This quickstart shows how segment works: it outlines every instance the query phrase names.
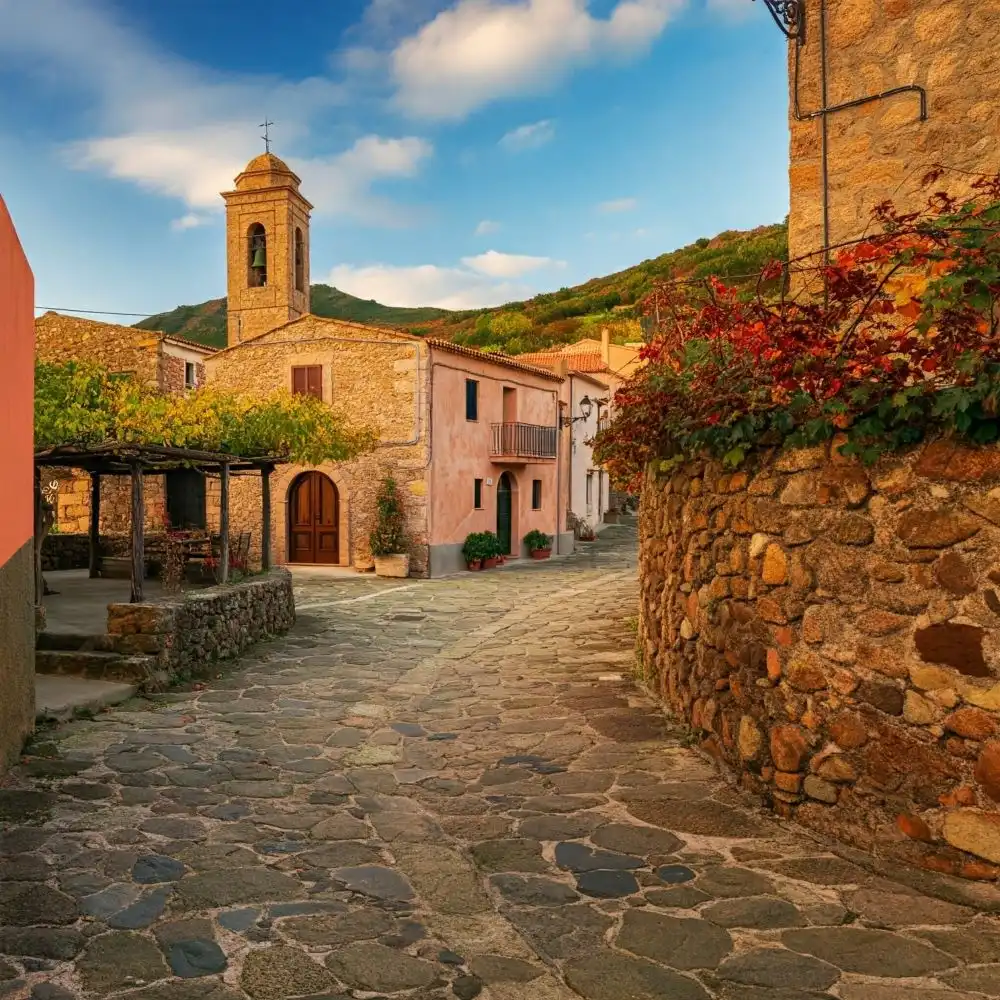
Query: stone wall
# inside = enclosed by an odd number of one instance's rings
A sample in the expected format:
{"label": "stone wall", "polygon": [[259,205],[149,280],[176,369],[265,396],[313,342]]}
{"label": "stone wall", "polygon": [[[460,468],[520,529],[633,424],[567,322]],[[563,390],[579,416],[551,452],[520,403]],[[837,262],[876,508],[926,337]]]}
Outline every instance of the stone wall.
{"label": "stone wall", "polygon": [[[375,450],[350,462],[325,464],[315,468],[329,477],[337,488],[340,508],[339,533],[340,566],[365,565],[369,562],[368,536],[375,519],[375,500],[382,476],[394,474],[406,504],[407,527],[412,540],[411,574],[426,575],[428,565],[427,504],[428,435],[430,394],[428,350],[418,339],[378,328],[308,316],[297,322],[215,355],[207,363],[208,382],[215,387],[268,394],[280,389],[292,389],[292,366],[321,365],[323,400],[346,414],[353,423],[373,426],[380,440]],[[259,475],[233,476],[230,500],[231,531],[252,531],[252,561],[259,566],[261,534],[261,496]],[[289,494],[298,475],[314,467],[282,465],[272,477],[272,558],[277,565],[287,561]],[[218,518],[217,494],[208,493],[209,519]]]}
{"label": "stone wall", "polygon": [[[42,568],[44,572],[89,568],[89,534],[54,532],[47,535],[43,543],[42,552]],[[130,536],[115,535],[111,536],[101,535],[99,541],[100,554],[105,557],[128,557],[131,547]]]}
{"label": "stone wall", "polygon": [[[926,196],[919,188],[921,178],[935,162],[958,169],[942,181],[959,194],[967,180],[961,171],[994,172],[1000,169],[1000,154],[995,138],[1000,132],[1000,74],[995,73],[995,53],[1000,45],[1000,22],[995,5],[976,0],[827,0],[828,105],[838,104],[903,85],[920,84],[928,91],[928,121],[919,121],[919,96],[910,92],[828,116],[830,244],[858,237],[868,226],[872,207],[888,198],[907,210],[922,206]],[[797,122],[791,112],[789,248],[792,258],[822,247],[821,121]],[[808,0],[806,45],[801,48],[799,97],[802,113],[812,112],[821,106],[819,0]],[[795,45],[790,46],[789,80],[793,77]]]}
{"label": "stone wall", "polygon": [[114,651],[130,656],[146,656],[150,661],[147,689],[160,689],[179,675],[202,668],[206,663],[234,658],[256,641],[286,633],[296,621],[291,574],[281,568],[242,581],[160,598],[147,604],[109,604],[108,632],[112,638]]}
{"label": "stone wall", "polygon": [[[91,480],[89,475],[71,470],[43,467],[40,471],[45,492],[56,508],[56,524],[60,532],[69,534],[89,532]],[[129,534],[131,530],[131,479],[126,476],[101,476],[101,509],[100,532],[110,534]],[[163,475],[146,475],[144,479],[144,499],[145,527],[147,531],[163,530],[166,523],[166,498],[165,479]]]}
{"label": "stone wall", "polygon": [[1000,488],[1000,449],[970,450],[940,441],[867,470],[825,448],[761,456],[748,470],[727,474],[716,464],[694,463],[666,479],[650,475],[643,489],[641,517],[641,601],[639,654],[646,679],[676,715],[690,722],[706,750],[738,774],[741,784],[784,816],[852,845],[931,869],[969,878],[997,879],[1000,867]]}

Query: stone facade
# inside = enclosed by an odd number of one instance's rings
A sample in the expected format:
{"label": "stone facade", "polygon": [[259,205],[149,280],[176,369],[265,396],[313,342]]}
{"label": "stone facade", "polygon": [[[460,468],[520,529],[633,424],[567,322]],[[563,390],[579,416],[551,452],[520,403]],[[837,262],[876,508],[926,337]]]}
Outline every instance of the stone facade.
{"label": "stone facade", "polygon": [[[222,195],[226,204],[227,226],[227,306],[228,346],[233,346],[308,314],[310,306],[309,243],[309,217],[312,206],[299,192],[299,178],[276,156],[266,153],[253,159],[235,180],[235,190]],[[254,252],[251,229],[262,226],[266,261],[266,282],[257,285],[251,264]]]}
{"label": "stone facade", "polygon": [[291,575],[284,569],[275,569],[267,573],[236,583],[187,592],[175,597],[164,597],[148,604],[111,604],[108,610],[108,630],[113,650],[127,656],[148,658],[146,690],[160,690],[178,676],[204,667],[206,663],[238,657],[252,643],[283,634],[296,622]]}
{"label": "stone facade", "polygon": [[[339,498],[339,566],[366,565],[370,562],[367,539],[374,522],[375,498],[383,475],[392,472],[407,504],[407,528],[412,541],[411,572],[418,576],[427,573],[427,488],[429,404],[429,349],[417,338],[387,330],[309,316],[245,343],[219,352],[208,361],[209,383],[220,388],[263,394],[291,388],[293,366],[321,366],[323,401],[343,411],[352,424],[366,424],[376,429],[380,441],[375,451],[349,462],[327,464],[314,468],[334,482]],[[233,478],[230,499],[231,532],[252,531],[252,559],[260,564],[261,484],[257,474]],[[272,559],[279,564],[288,561],[289,495],[297,478],[314,467],[283,465],[272,476]],[[218,500],[208,493],[209,518],[218,520]]]}
{"label": "stone facade", "polygon": [[[907,210],[921,207],[927,195],[918,186],[923,175],[937,162],[953,169],[939,185],[961,194],[969,172],[992,173],[1000,169],[996,137],[1000,132],[1000,76],[995,71],[995,53],[1000,43],[1000,22],[995,5],[975,0],[807,0],[806,44],[799,49],[799,106],[804,115],[821,107],[820,14],[825,1],[827,28],[827,105],[831,106],[904,85],[917,84],[927,89],[928,119],[921,122],[919,96],[911,91],[828,116],[830,245],[860,236],[868,226],[872,207],[888,198]],[[792,259],[823,246],[822,203],[821,120],[796,122],[794,87],[796,44],[790,45],[791,127],[789,245]]]}
{"label": "stone facade", "polygon": [[666,479],[650,476],[642,492],[640,658],[646,679],[676,715],[689,722],[706,750],[738,774],[741,784],[783,814],[823,834],[936,871],[990,881],[1000,874],[1000,479],[1000,449],[967,450],[946,442],[934,442],[906,456],[885,459],[869,471],[825,448],[762,456],[747,470],[732,474],[711,463],[693,463]]}
{"label": "stone facade", "polygon": [[[89,533],[91,498],[91,479],[87,473],[73,473],[67,469],[41,467],[42,480],[49,498],[55,501],[56,514],[55,523],[60,533],[74,534]],[[100,528],[101,534],[126,534],[130,532],[131,518],[131,482],[128,476],[101,476]],[[163,530],[167,517],[165,482],[163,475],[146,475],[144,479],[144,499],[145,527],[147,531]]]}

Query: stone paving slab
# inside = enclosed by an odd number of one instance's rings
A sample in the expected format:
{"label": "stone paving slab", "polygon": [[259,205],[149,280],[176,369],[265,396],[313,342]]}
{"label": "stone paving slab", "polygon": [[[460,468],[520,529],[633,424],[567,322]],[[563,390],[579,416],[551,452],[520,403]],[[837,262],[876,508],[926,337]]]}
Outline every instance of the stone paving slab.
{"label": "stone paving slab", "polygon": [[525,1000],[981,1000],[1000,997],[1000,925],[997,890],[880,869],[864,858],[839,856],[741,800],[630,679],[636,587],[634,531],[614,526],[582,553],[563,561],[389,587],[324,576],[296,580],[301,620],[286,638],[265,644],[199,690],[169,692],[44,730],[0,791],[0,998],[43,1000],[375,1000]]}

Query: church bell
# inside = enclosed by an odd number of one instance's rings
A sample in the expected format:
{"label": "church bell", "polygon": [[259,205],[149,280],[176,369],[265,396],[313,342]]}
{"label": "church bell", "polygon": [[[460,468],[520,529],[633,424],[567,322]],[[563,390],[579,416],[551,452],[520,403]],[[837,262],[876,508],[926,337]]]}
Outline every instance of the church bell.
{"label": "church bell", "polygon": [[266,267],[266,256],[264,248],[257,248],[254,252],[254,254],[251,266],[256,269],[262,269]]}

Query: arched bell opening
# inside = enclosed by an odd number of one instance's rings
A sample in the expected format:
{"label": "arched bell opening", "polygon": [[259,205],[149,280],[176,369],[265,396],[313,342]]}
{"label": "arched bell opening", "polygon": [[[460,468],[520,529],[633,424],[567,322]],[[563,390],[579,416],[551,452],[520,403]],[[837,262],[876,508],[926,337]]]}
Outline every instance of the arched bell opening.
{"label": "arched bell opening", "polygon": [[263,224],[255,223],[248,228],[247,242],[248,287],[265,287],[267,283],[267,243],[265,230]]}
{"label": "arched bell opening", "polygon": [[303,234],[301,228],[296,227],[294,233],[294,261],[295,287],[298,292],[305,292],[305,255]]}

